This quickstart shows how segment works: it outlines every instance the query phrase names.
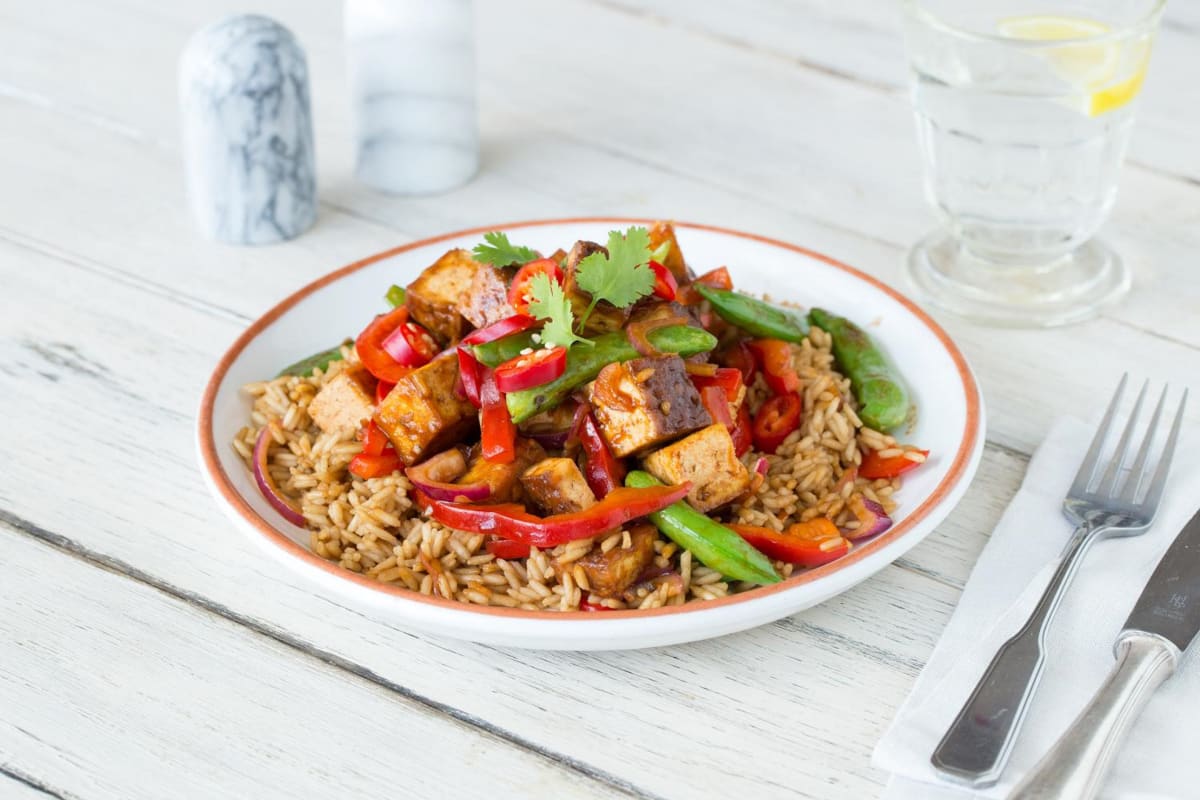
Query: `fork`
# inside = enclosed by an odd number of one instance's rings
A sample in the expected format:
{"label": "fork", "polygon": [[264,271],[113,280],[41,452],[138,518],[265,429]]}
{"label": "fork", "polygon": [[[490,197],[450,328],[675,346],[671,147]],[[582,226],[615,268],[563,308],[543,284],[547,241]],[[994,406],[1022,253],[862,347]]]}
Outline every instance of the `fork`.
{"label": "fork", "polygon": [[1143,384],[1128,421],[1108,462],[1102,465],[1101,456],[1129,377],[1122,377],[1063,503],[1063,512],[1076,527],[1039,602],[1021,629],[1002,645],[932,755],[931,763],[944,778],[973,787],[987,787],[998,781],[1041,675],[1044,659],[1044,636],[1050,621],[1090,546],[1103,538],[1141,535],[1150,525],[1157,510],[1181,425],[1188,393],[1185,389],[1157,465],[1149,464],[1150,453],[1168,393],[1164,386],[1131,468],[1124,466],[1149,383]]}

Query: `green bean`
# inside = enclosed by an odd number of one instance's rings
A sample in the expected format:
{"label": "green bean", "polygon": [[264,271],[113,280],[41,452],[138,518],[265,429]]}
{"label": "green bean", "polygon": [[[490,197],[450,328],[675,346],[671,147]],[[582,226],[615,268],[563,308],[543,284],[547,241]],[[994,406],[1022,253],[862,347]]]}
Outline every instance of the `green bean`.
{"label": "green bean", "polygon": [[711,287],[697,283],[692,286],[699,294],[710,302],[714,310],[721,318],[758,338],[778,339],[799,344],[808,333],[802,316],[773,304],[737,292]]}
{"label": "green bean", "polygon": [[342,348],[353,344],[353,339],[345,339],[341,344],[333,348],[313,354],[282,369],[276,377],[291,375],[306,377],[311,376],[316,368],[326,370],[333,361],[343,360]]}
{"label": "green bean", "polygon": [[[765,585],[779,582],[781,578],[775,570],[769,558],[746,542],[742,537],[732,530],[693,508],[683,500],[648,516],[660,531],[681,547],[689,551],[702,563],[729,578]],[[625,480],[627,486],[639,488],[662,485],[661,481],[644,471],[635,470],[628,473]]]}
{"label": "green bean", "polygon": [[523,350],[537,346],[532,338],[535,332],[531,331],[525,331],[473,346],[475,357],[480,363],[493,368],[520,355]]}
{"label": "green bean", "polygon": [[909,414],[910,401],[899,375],[883,353],[864,330],[849,320],[815,307],[809,314],[810,323],[831,335],[833,353],[840,369],[850,380],[856,398],[859,404],[858,415],[866,425],[880,431],[888,431],[904,423]]}
{"label": "green bean", "polygon": [[[519,423],[545,410],[555,407],[570,395],[575,389],[593,379],[605,365],[637,359],[640,355],[622,331],[614,331],[591,339],[591,345],[577,344],[568,351],[566,369],[560,377],[544,385],[507,394],[507,403],[513,423]],[[711,350],[717,346],[717,338],[702,329],[685,325],[676,325],[653,330],[647,336],[651,345],[661,352],[687,356]]]}

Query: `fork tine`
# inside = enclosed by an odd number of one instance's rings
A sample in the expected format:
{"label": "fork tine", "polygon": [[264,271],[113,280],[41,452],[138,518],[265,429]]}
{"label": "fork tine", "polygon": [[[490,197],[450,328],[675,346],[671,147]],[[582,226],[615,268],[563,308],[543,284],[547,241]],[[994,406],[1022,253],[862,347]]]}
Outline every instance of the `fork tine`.
{"label": "fork tine", "polygon": [[1080,496],[1086,493],[1094,475],[1104,443],[1128,379],[1128,373],[1124,373],[1122,377],[1094,437],[1069,491],[1070,496]]}
{"label": "fork tine", "polygon": [[1141,509],[1150,517],[1154,516],[1159,502],[1161,498],[1182,424],[1188,395],[1186,388],[1181,398],[1169,436],[1165,444],[1156,469],[1145,498],[1140,505]]}
{"label": "fork tine", "polygon": [[1116,495],[1117,483],[1129,451],[1129,447],[1148,388],[1149,382],[1147,379],[1141,388],[1122,434],[1105,470],[1102,478],[1096,489],[1096,495],[1103,497],[1112,497]]}
{"label": "fork tine", "polygon": [[1134,504],[1144,477],[1145,468],[1165,403],[1168,391],[1170,385],[1165,385],[1147,427],[1146,432],[1119,499],[1119,503],[1130,506]]}

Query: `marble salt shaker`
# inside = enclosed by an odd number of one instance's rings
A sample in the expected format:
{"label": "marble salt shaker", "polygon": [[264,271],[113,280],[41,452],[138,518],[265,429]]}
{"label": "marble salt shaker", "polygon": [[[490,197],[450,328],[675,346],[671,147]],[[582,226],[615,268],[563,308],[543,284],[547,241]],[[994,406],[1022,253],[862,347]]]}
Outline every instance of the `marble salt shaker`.
{"label": "marble salt shaker", "polygon": [[448,190],[466,182],[477,172],[479,156],[472,0],[345,0],[345,29],[349,86],[356,145],[356,172],[358,179],[373,187],[396,194],[424,194]]}
{"label": "marble salt shaker", "polygon": [[183,151],[189,199],[197,225],[208,237],[231,244],[260,245],[291,239],[311,227],[316,217],[316,185],[308,74],[305,53],[289,30],[268,17],[247,14],[226,18],[195,33],[181,56],[179,82]]}

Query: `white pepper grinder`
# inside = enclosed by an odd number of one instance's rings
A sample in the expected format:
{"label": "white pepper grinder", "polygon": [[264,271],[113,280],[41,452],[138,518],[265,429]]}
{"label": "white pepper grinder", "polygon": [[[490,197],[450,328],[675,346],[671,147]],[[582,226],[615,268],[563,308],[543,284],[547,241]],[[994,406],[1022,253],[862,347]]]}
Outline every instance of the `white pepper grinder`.
{"label": "white pepper grinder", "polygon": [[423,194],[444,191],[466,183],[478,170],[479,156],[472,0],[345,0],[344,15],[349,90],[356,143],[356,172],[358,179],[377,189],[399,194]]}
{"label": "white pepper grinder", "polygon": [[230,244],[257,245],[289,240],[308,229],[316,219],[316,176],[307,64],[303,49],[288,29],[268,17],[247,14],[228,17],[195,33],[181,56],[179,82],[183,154],[190,203],[197,226],[209,237]]}

